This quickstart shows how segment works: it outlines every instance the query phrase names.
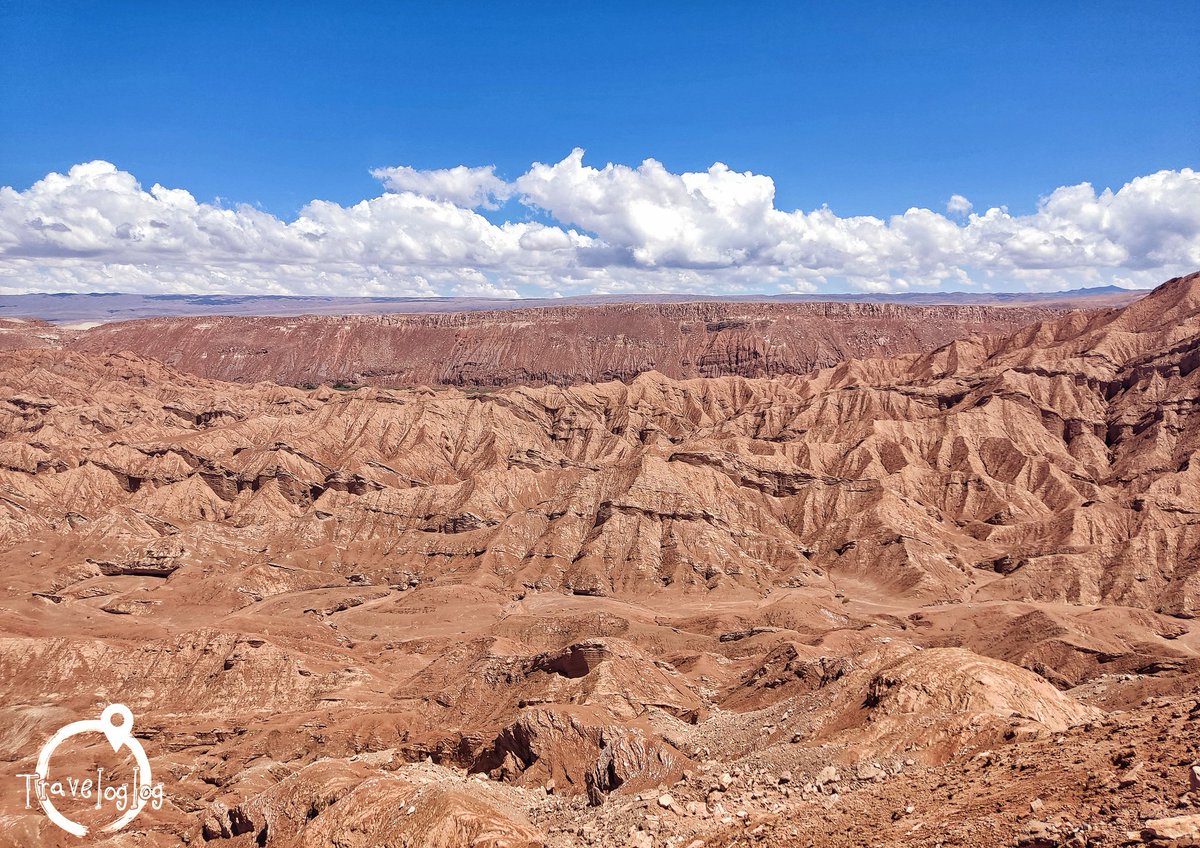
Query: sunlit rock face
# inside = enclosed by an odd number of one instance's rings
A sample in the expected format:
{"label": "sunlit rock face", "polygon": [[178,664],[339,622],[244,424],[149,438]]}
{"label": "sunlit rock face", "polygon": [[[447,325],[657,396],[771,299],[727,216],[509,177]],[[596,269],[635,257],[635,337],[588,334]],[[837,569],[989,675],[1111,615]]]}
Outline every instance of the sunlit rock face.
{"label": "sunlit rock face", "polygon": [[[1113,834],[1137,828],[1139,811],[1178,802],[1173,763],[1190,762],[1200,535],[1196,407],[1200,392],[1200,276],[1175,279],[1128,308],[1066,313],[1001,334],[886,358],[849,359],[802,376],[676,379],[653,370],[611,381],[466,392],[451,388],[333,390],[213,381],[135,354],[28,347],[0,352],[0,756],[16,774],[31,770],[41,744],[58,728],[115,701],[128,705],[169,802],[136,819],[144,845],[592,845],[657,843],[729,845],[757,826],[768,844],[853,844],[863,833],[891,844],[925,845],[929,826],[968,838],[969,817],[989,809],[988,845],[1018,839],[1034,797],[1049,811],[1091,811]],[[9,778],[0,781],[1,844],[71,844]],[[1168,772],[1126,773],[1152,755]],[[1135,800],[1101,815],[1118,791]]]}

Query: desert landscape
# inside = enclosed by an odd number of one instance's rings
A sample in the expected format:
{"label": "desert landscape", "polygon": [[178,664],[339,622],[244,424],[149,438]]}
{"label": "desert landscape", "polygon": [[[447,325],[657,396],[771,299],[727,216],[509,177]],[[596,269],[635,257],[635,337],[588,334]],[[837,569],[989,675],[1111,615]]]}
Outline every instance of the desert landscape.
{"label": "desert landscape", "polygon": [[1082,291],[1027,296],[1009,294],[1010,305],[961,303],[911,304],[902,296],[891,302],[845,301],[784,303],[699,299],[685,303],[647,302],[538,307],[519,301],[484,311],[472,311],[472,300],[449,299],[433,314],[343,315],[287,315],[292,304],[244,307],[249,314],[157,317],[131,320],[107,320],[107,297],[16,297],[20,316],[0,319],[0,347],[58,347],[87,352],[133,352],[190,373],[232,382],[268,381],[308,388],[319,386],[409,388],[423,384],[488,389],[503,386],[568,385],[630,379],[652,370],[672,378],[800,374],[849,359],[928,351],[959,338],[975,334],[1000,334],[1074,310],[1131,304],[1145,293],[1128,289],[1119,293]]}
{"label": "desert landscape", "polygon": [[[163,316],[73,328],[27,316],[4,319],[0,340],[0,845],[79,845],[29,802],[24,781],[54,730],[117,701],[128,706],[164,799],[121,832],[89,837],[103,846],[340,846],[732,848],[736,846],[1188,846],[1200,836],[1200,445],[1200,273],[1169,280],[1144,297],[1112,304],[626,303],[394,316]],[[93,740],[59,748],[119,774],[129,764]]]}
{"label": "desert landscape", "polygon": [[0,3],[0,848],[1200,848],[1200,75],[1197,0],[1126,3],[517,2]]}

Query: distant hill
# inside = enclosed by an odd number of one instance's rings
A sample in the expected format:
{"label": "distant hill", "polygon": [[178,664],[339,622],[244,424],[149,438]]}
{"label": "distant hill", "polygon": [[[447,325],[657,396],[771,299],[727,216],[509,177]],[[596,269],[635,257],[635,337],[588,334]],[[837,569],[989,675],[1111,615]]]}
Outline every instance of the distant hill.
{"label": "distant hill", "polygon": [[329,384],[387,386],[435,385],[484,386],[568,384],[632,379],[652,369],[672,378],[798,374],[853,358],[922,353],[964,336],[1010,333],[1023,326],[1060,317],[1079,305],[1078,301],[1012,305],[709,301],[681,303],[621,303],[388,315],[226,315],[151,317],[120,321],[51,324],[37,319],[0,318],[0,348],[63,347],[95,353],[130,351],[205,377],[241,382],[273,381],[289,385]]}

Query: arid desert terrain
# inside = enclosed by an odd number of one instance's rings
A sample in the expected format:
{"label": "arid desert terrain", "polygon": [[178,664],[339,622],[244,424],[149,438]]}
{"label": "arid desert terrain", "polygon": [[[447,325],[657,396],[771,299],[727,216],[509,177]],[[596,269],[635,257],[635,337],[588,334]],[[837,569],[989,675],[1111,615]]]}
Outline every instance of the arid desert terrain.
{"label": "arid desert terrain", "polygon": [[[147,318],[78,329],[28,319],[0,321],[0,845],[81,845],[28,802],[26,781],[44,741],[60,727],[118,702],[129,706],[164,800],[117,834],[93,833],[88,844],[116,846],[500,848],[810,846],[1200,845],[1200,430],[1200,273],[1125,305],[625,304],[412,316]],[[129,767],[99,740],[64,743],[54,763]],[[73,815],[104,825],[80,803]]]}

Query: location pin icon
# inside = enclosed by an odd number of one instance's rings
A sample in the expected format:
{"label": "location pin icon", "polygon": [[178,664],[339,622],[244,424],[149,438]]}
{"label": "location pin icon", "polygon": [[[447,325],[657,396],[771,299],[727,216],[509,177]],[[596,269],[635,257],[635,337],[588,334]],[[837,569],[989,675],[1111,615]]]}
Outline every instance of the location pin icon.
{"label": "location pin icon", "polygon": [[103,725],[103,732],[111,745],[114,751],[119,751],[127,742],[132,734],[133,718],[131,711],[124,704],[112,704],[103,710],[100,721]]}

